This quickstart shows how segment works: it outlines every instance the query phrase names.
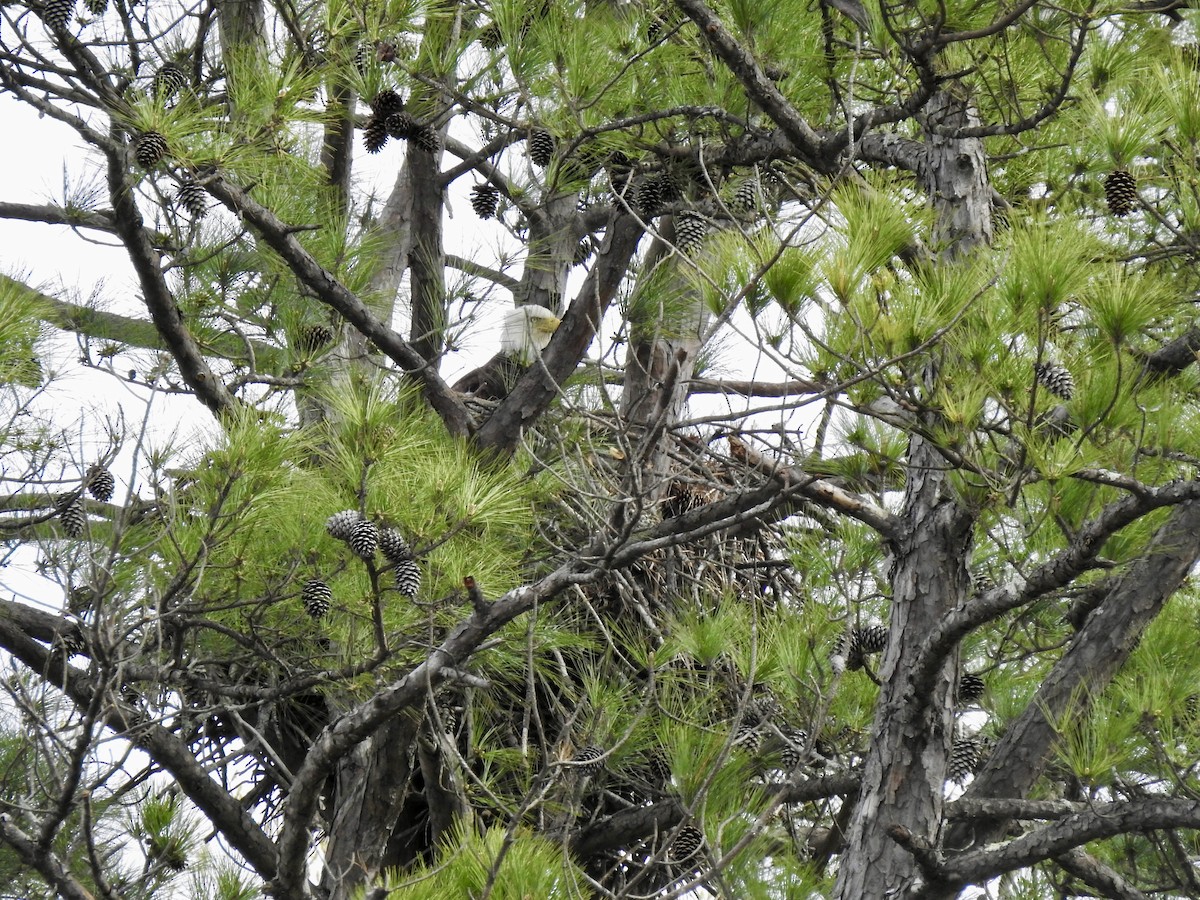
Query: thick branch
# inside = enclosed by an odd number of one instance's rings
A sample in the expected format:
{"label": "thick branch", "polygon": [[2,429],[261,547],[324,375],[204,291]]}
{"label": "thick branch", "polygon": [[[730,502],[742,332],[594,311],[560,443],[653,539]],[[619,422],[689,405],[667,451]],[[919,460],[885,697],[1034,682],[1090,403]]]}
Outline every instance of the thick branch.
{"label": "thick branch", "polygon": [[784,382],[767,382],[696,378],[688,382],[688,394],[732,394],[747,397],[786,397],[817,393],[827,390],[829,386],[817,382],[801,379]]}
{"label": "thick branch", "polygon": [[716,55],[721,59],[742,84],[750,100],[759,105],[792,143],[798,155],[820,172],[832,171],[831,161],[822,157],[820,137],[767,76],[749,51],[739,43],[710,8],[700,0],[676,0],[676,5],[698,25],[702,36]]}
{"label": "thick branch", "polygon": [[985,881],[992,877],[1056,857],[1092,841],[1148,829],[1200,828],[1200,802],[1163,798],[1149,798],[1094,805],[1087,809],[1028,833],[996,849],[984,849],[956,855],[945,860],[939,872],[944,886],[958,886]]}
{"label": "thick branch", "polygon": [[109,233],[115,233],[113,214],[105,211],[100,212],[59,206],[52,204],[31,204],[0,202],[0,218],[88,228]]}
{"label": "thick branch", "polygon": [[0,814],[0,840],[9,845],[24,863],[37,870],[64,900],[94,900],[93,896],[70,872],[54,853],[40,846],[14,823],[8,814]]}
{"label": "thick branch", "polygon": [[1026,819],[1058,819],[1089,808],[1091,804],[1062,800],[1028,800],[1016,798],[963,797],[947,805],[946,810],[946,818],[965,820],[981,818]]}
{"label": "thick branch", "polygon": [[1146,356],[1144,362],[1146,371],[1153,374],[1176,375],[1195,363],[1200,353],[1200,328],[1191,328],[1182,335],[1169,342],[1156,351]]}
{"label": "thick branch", "polygon": [[1119,900],[1149,900],[1148,895],[1136,888],[1117,872],[1078,847],[1056,857],[1054,861],[1067,872],[1102,892],[1102,896]]}
{"label": "thick branch", "polygon": [[642,236],[642,227],[632,215],[614,209],[603,245],[593,266],[548,347],[539,360],[526,372],[501,404],[481,427],[475,436],[477,446],[508,454],[516,447],[523,429],[536,420],[560,394],[561,386],[576,369],[586,352],[606,311],[627,271],[629,262]]}
{"label": "thick branch", "polygon": [[79,636],[79,627],[77,623],[65,617],[15,601],[0,600],[0,622],[8,622],[33,639],[49,644],[59,636]]}
{"label": "thick branch", "polygon": [[238,410],[239,403],[210,368],[199,346],[186,326],[160,268],[159,255],[147,237],[126,170],[124,153],[118,150],[108,152],[108,182],[116,232],[122,241],[136,273],[154,326],[174,359],[185,382],[211,411],[222,418]]}
{"label": "thick branch", "polygon": [[1121,529],[1153,511],[1162,507],[1200,499],[1200,482],[1171,482],[1161,487],[1125,497],[1107,506],[1096,518],[1082,526],[1066,548],[1051,559],[1035,568],[1024,581],[1011,582],[992,589],[950,612],[927,639],[913,671],[913,686],[918,693],[927,690],[944,657],[971,630],[1068,583],[1091,566],[1106,541]]}
{"label": "thick branch", "polygon": [[[1177,506],[1154,536],[1142,557],[1118,579],[1106,598],[1092,614],[1019,717],[1009,727],[968,790],[968,797],[1025,797],[1044,770],[1048,756],[1064,725],[1086,712],[1091,697],[1103,691],[1128,658],[1145,631],[1200,558],[1200,500],[1190,500]],[[990,820],[955,826],[947,837],[946,846],[959,846],[969,833],[977,842],[988,842],[1003,820]],[[1053,847],[1043,858],[1056,855],[1077,844],[1068,843]],[[931,896],[948,897],[953,895],[947,891]]]}
{"label": "thick branch", "polygon": [[252,225],[262,238],[288,265],[296,276],[325,303],[334,309],[420,383],[430,404],[442,419],[451,435],[466,436],[471,428],[471,416],[459,398],[439,375],[435,367],[377,317],[360,299],[347,289],[302,246],[291,229],[270,210],[253,200],[246,192],[220,177],[206,181],[210,193]]}

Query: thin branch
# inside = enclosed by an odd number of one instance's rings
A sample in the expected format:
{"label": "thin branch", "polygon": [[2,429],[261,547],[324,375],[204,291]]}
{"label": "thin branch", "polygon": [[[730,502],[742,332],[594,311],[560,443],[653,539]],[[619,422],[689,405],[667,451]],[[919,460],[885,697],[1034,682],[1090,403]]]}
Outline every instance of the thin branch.
{"label": "thin branch", "polygon": [[[159,725],[140,722],[133,715],[112,706],[105,715],[104,724],[144,751],[172,776],[181,789],[210,820],[233,848],[265,879],[273,877],[276,870],[276,846],[237,800],[214,781],[178,736]],[[103,687],[86,673],[68,665],[60,659],[55,663],[50,651],[28,634],[9,616],[0,618],[0,645],[28,668],[56,686],[78,707],[86,709],[95,693]],[[10,613],[19,604],[8,604]]]}

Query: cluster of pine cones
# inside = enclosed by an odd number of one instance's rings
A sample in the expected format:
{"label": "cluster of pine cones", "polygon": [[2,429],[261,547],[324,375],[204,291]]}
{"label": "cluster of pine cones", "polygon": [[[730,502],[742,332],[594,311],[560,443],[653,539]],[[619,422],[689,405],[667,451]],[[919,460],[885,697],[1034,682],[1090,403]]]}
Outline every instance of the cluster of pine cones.
{"label": "cluster of pine cones", "polygon": [[[326,522],[326,529],[330,536],[347,544],[354,554],[365,561],[372,560],[377,552],[383,555],[394,573],[396,591],[406,597],[416,596],[421,584],[421,571],[407,542],[397,529],[389,527],[381,528],[356,510],[345,510],[331,515]],[[301,600],[307,613],[314,619],[320,619],[330,610],[333,599],[332,591],[326,582],[317,577],[307,581],[302,589]]]}
{"label": "cluster of pine cones", "polygon": [[[69,538],[77,538],[83,535],[87,522],[87,516],[81,492],[72,492],[64,497],[59,506],[57,514],[63,533]],[[89,467],[83,479],[84,490],[97,500],[105,503],[111,498],[115,487],[115,481],[110,471],[102,465],[98,463]]]}
{"label": "cluster of pine cones", "polygon": [[372,114],[365,124],[363,137],[365,149],[372,154],[380,152],[390,138],[409,141],[427,153],[435,153],[440,147],[440,140],[437,129],[427,123],[422,123],[406,111],[402,97],[395,90],[387,89],[378,93],[371,101]]}

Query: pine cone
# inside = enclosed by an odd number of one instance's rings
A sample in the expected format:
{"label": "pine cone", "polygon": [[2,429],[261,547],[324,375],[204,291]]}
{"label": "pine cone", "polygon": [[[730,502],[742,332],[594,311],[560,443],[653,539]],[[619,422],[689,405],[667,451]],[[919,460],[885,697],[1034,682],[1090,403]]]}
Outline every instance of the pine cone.
{"label": "pine cone", "polygon": [[369,118],[364,127],[363,132],[364,147],[368,153],[373,154],[378,153],[387,143],[389,136],[389,130],[386,123],[386,118],[377,115]]}
{"label": "pine cone", "polygon": [[684,825],[677,833],[668,850],[667,857],[668,861],[675,863],[687,861],[696,855],[704,844],[704,836],[701,830],[691,825]]}
{"label": "pine cone", "polygon": [[193,219],[202,219],[207,213],[207,196],[203,188],[189,175],[185,175],[176,194],[176,202],[185,209]]}
{"label": "pine cone", "polygon": [[1065,401],[1069,401],[1073,397],[1075,390],[1075,384],[1072,375],[1068,369],[1055,361],[1035,363],[1035,376],[1045,389]]}
{"label": "pine cone", "polygon": [[528,151],[530,160],[536,165],[543,168],[549,165],[552,159],[556,144],[554,137],[550,132],[544,129],[536,129],[531,134],[528,140]]}
{"label": "pine cone", "polygon": [[987,750],[987,743],[984,739],[976,737],[954,741],[948,765],[947,776],[951,781],[961,784],[970,775],[974,774],[980,767],[986,758]]}
{"label": "pine cone", "polygon": [[1119,168],[1110,173],[1105,180],[1105,192],[1107,204],[1112,215],[1122,218],[1130,213],[1137,198],[1136,179],[1129,171],[1123,168]]}
{"label": "pine cone", "polygon": [[332,591],[326,583],[319,579],[309,579],[303,587],[301,597],[305,610],[314,620],[322,618],[330,609],[332,602]]}
{"label": "pine cone", "polygon": [[644,178],[637,186],[634,201],[643,219],[652,219],[661,213],[663,205],[663,192],[661,178]]}
{"label": "pine cone", "polygon": [[781,733],[784,737],[784,746],[780,753],[780,766],[786,771],[792,771],[801,765],[805,760],[803,753],[808,737],[805,731],[797,729],[781,728]]}
{"label": "pine cone", "polygon": [[735,187],[729,206],[734,212],[747,213],[754,212],[758,207],[758,187],[756,179],[751,177],[743,180]]}
{"label": "pine cone", "polygon": [[167,142],[163,135],[155,131],[149,131],[142,134],[135,143],[134,148],[135,157],[139,165],[148,170],[152,168],[166,155],[168,148]]}
{"label": "pine cone", "polygon": [[42,12],[42,17],[46,26],[56,31],[65,29],[74,13],[74,0],[47,0]]}
{"label": "pine cone", "polygon": [[375,118],[384,119],[390,114],[402,111],[404,107],[404,102],[401,96],[395,91],[391,89],[386,89],[376,94],[369,103]]}
{"label": "pine cone", "polygon": [[87,521],[86,512],[81,499],[77,497],[65,504],[59,511],[58,515],[63,532],[70,538],[78,538],[83,534]]}
{"label": "pine cone", "polygon": [[488,183],[481,183],[473,186],[471,190],[471,204],[477,216],[484,221],[496,215],[499,199],[499,192],[496,187]]}
{"label": "pine cone", "polygon": [[708,231],[708,221],[700,214],[690,210],[679,213],[675,218],[675,243],[680,252],[686,255],[692,255],[699,250]]}
{"label": "pine cone", "polygon": [[362,515],[356,510],[347,509],[334,514],[327,519],[325,527],[329,535],[338,540],[349,541],[354,526],[362,519]]}
{"label": "pine cone", "polygon": [[982,677],[977,674],[965,672],[960,677],[957,688],[957,703],[962,704],[970,704],[982,697],[986,686]]}
{"label": "pine cone", "polygon": [[187,86],[189,81],[188,76],[184,69],[175,62],[166,62],[158,69],[153,79],[152,90],[156,98],[162,101],[168,100]]}
{"label": "pine cone", "polygon": [[600,773],[604,767],[602,758],[604,753],[600,748],[593,746],[588,746],[581,749],[574,755],[572,762],[580,764],[575,767],[580,774],[587,777],[591,777]]}
{"label": "pine cone", "polygon": [[114,477],[108,469],[99,464],[94,464],[88,468],[85,480],[88,492],[96,499],[102,502],[106,502],[112,497],[115,486]]}
{"label": "pine cone", "polygon": [[379,538],[379,550],[389,562],[394,564],[412,559],[411,551],[401,532],[394,528],[385,528],[380,531]]}
{"label": "pine cone", "polygon": [[872,654],[881,652],[887,647],[888,631],[886,626],[877,624],[854,629],[852,638],[854,646],[863,654]]}
{"label": "pine cone", "polygon": [[51,642],[51,648],[60,650],[69,657],[84,652],[86,648],[86,642],[81,632],[73,630],[63,630],[55,633]]}
{"label": "pine cone", "polygon": [[377,527],[368,520],[362,519],[352,525],[348,541],[353,552],[362,559],[367,560],[373,558],[378,545],[379,536]]}
{"label": "pine cone", "polygon": [[740,747],[747,753],[753,755],[759,751],[762,741],[762,735],[756,727],[747,723],[743,723],[738,728],[733,741],[733,746]]}
{"label": "pine cone", "polygon": [[[442,733],[449,734],[455,733],[460,720],[460,712],[459,708],[446,701],[439,701],[436,705],[436,722],[440,722]],[[431,716],[431,721],[435,718]]]}
{"label": "pine cone", "polygon": [[300,349],[308,353],[313,353],[331,344],[335,336],[333,329],[329,326],[324,324],[305,325],[300,332],[298,343]]}
{"label": "pine cone", "polygon": [[393,138],[406,140],[412,138],[420,127],[416,119],[410,114],[403,111],[388,114],[384,120],[386,131]]}
{"label": "pine cone", "polygon": [[420,149],[431,154],[437,153],[441,146],[440,139],[437,129],[430,125],[419,125],[415,131],[410,137],[411,143]]}
{"label": "pine cone", "polygon": [[414,559],[409,558],[396,562],[394,571],[397,591],[402,595],[411,598],[415,596],[419,591],[421,583],[421,571]]}

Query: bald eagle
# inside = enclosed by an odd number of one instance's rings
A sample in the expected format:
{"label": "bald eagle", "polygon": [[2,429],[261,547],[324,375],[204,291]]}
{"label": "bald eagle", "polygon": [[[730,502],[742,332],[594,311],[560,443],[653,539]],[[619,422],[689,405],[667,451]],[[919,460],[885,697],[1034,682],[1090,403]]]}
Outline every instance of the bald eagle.
{"label": "bald eagle", "polygon": [[540,355],[547,346],[561,321],[551,310],[539,305],[529,304],[512,309],[506,314],[501,330],[500,351],[483,365],[464,376],[452,386],[454,390],[488,400],[500,400],[505,397],[517,379]]}

